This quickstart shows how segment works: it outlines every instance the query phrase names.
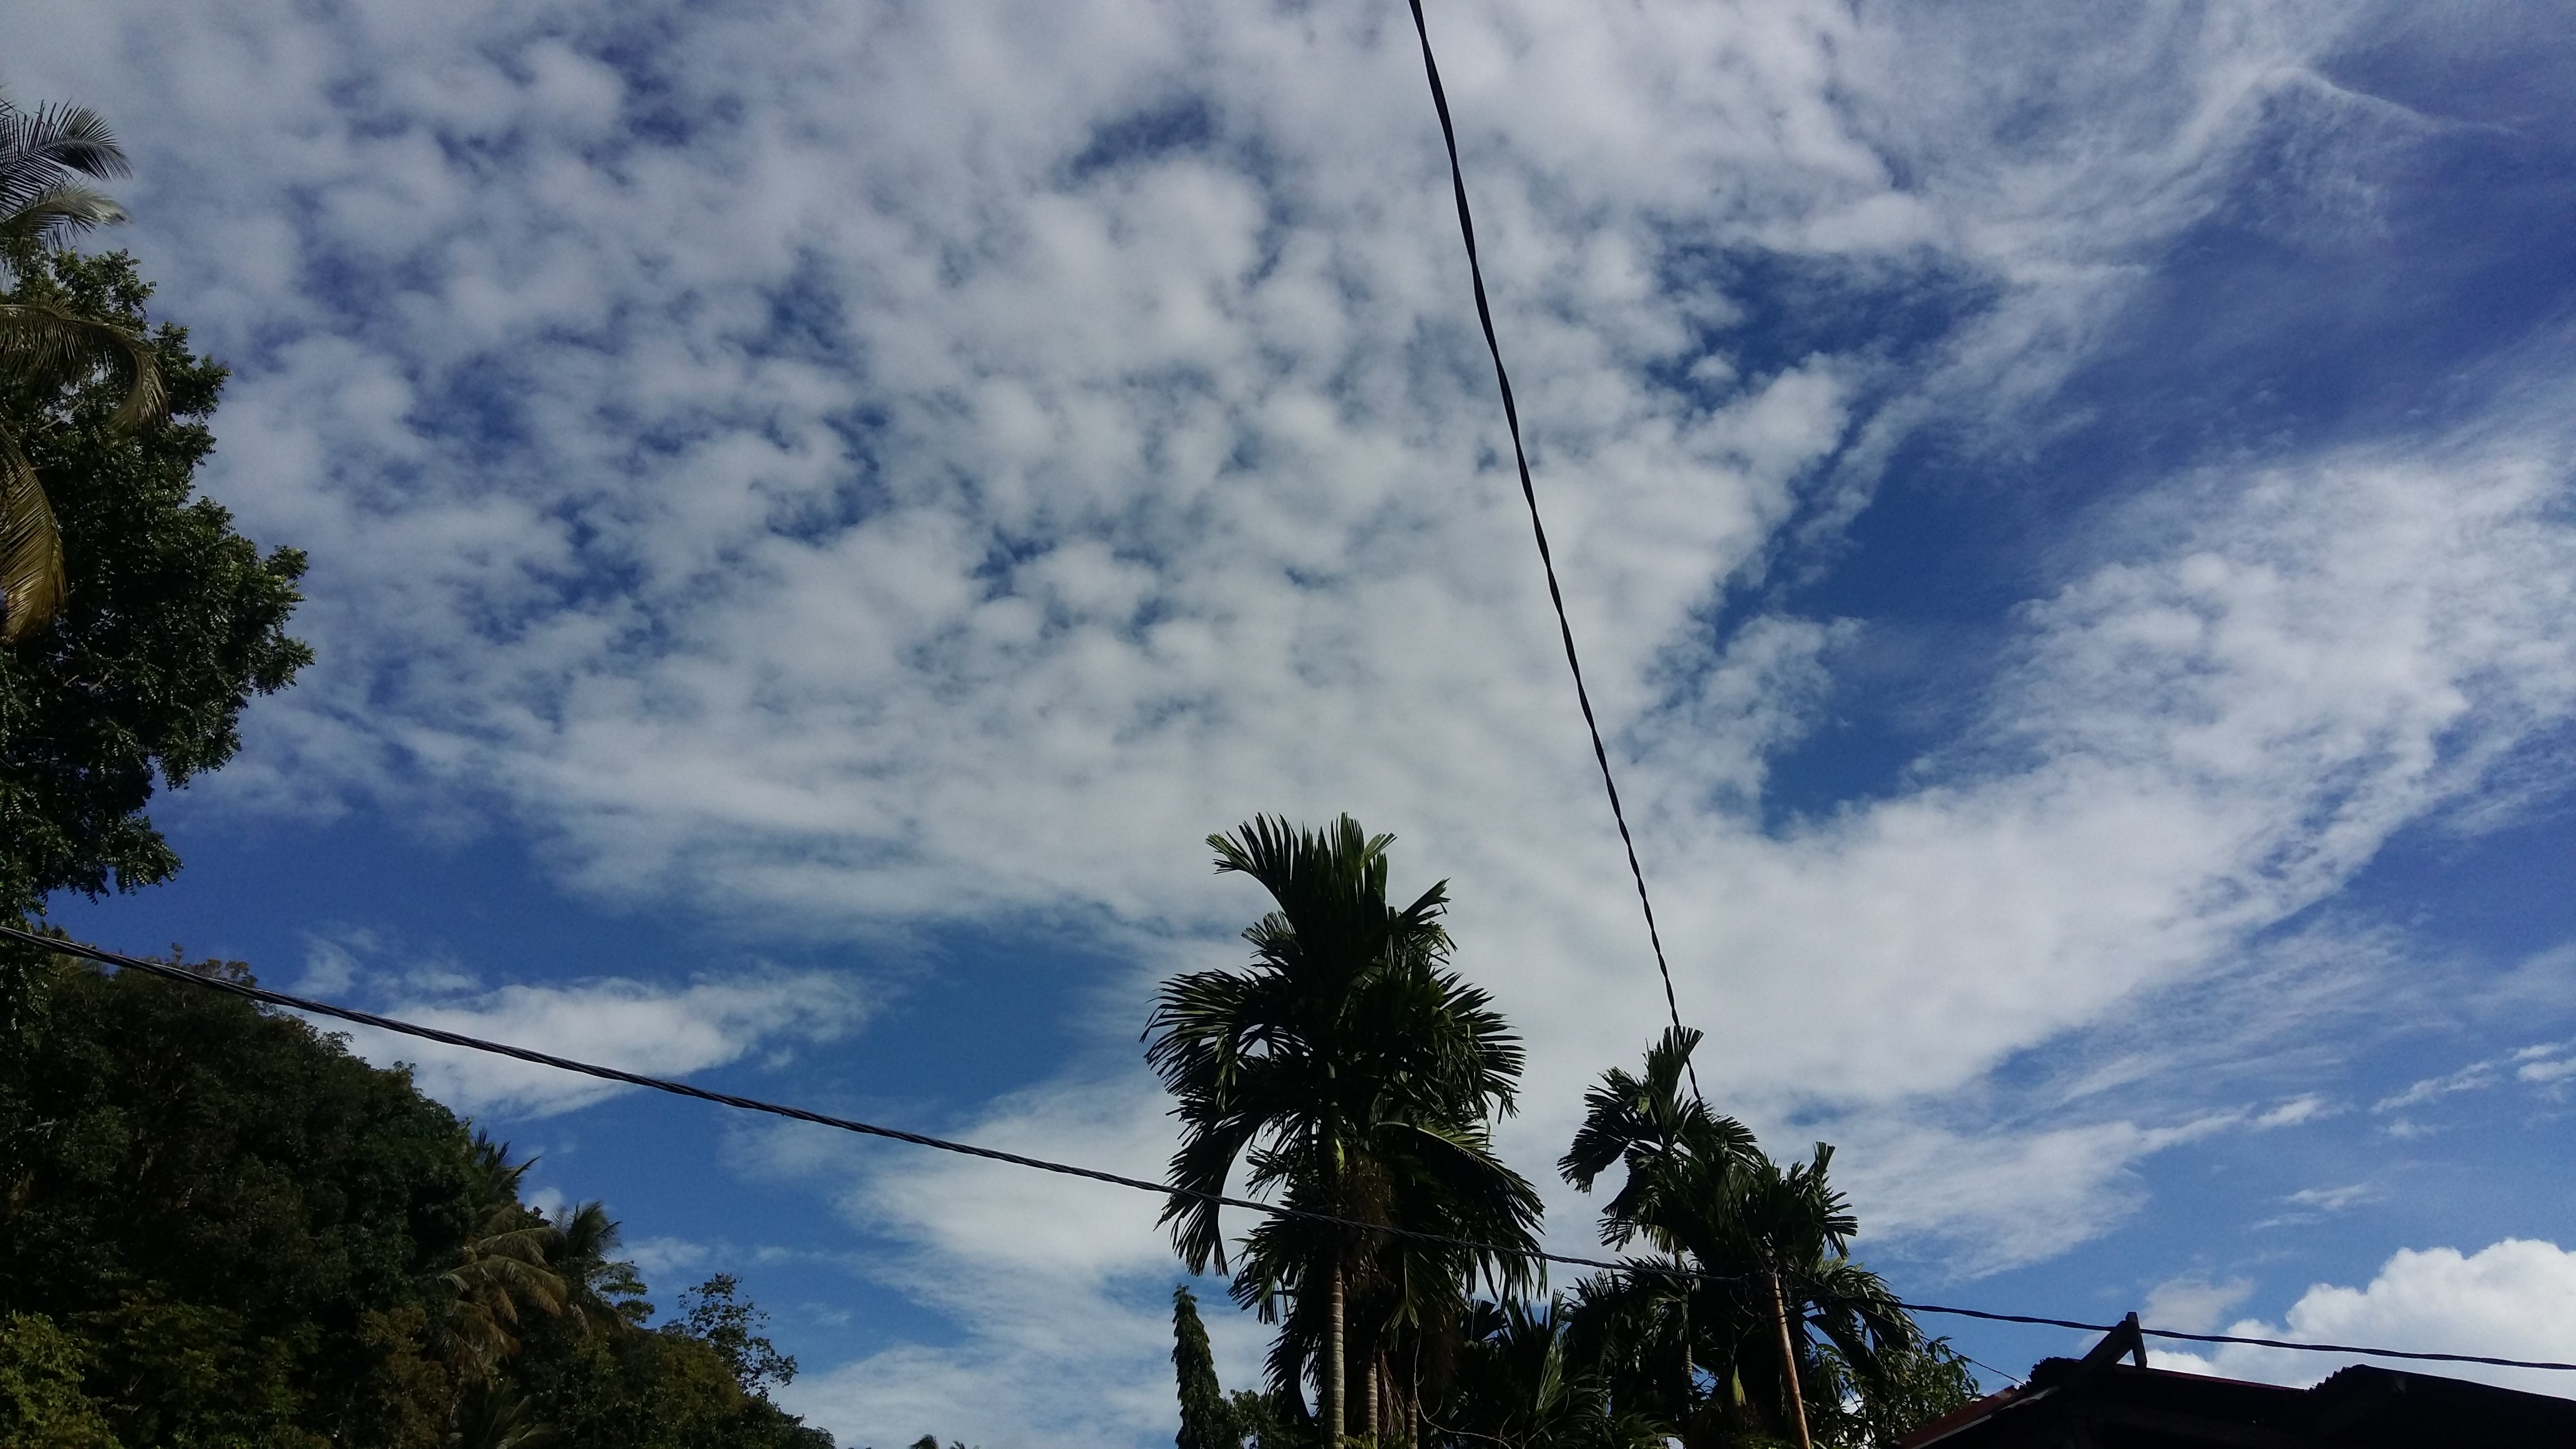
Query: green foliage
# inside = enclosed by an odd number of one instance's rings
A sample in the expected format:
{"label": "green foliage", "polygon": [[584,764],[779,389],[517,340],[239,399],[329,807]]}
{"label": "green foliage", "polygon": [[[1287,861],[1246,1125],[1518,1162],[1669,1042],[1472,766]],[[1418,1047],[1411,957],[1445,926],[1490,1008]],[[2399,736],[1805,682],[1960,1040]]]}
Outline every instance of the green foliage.
{"label": "green foliage", "polygon": [[117,1449],[118,1443],[98,1405],[81,1391],[90,1359],[82,1344],[43,1315],[15,1313],[0,1318],[0,1444],[36,1449]]}
{"label": "green foliage", "polygon": [[1178,1388],[1180,1425],[1176,1440],[1177,1449],[1242,1449],[1242,1434],[1217,1375],[1211,1344],[1197,1310],[1196,1298],[1184,1284],[1174,1291],[1174,1347],[1172,1355]]}
{"label": "green foliage", "polygon": [[1315,1449],[1322,1437],[1302,1404],[1294,1395],[1240,1390],[1227,1395],[1231,1421],[1244,1449]]}
{"label": "green foliage", "polygon": [[[683,1320],[652,1331],[633,1265],[615,1259],[616,1225],[593,1203],[548,1221],[516,1196],[524,1165],[415,1091],[406,1072],[373,1069],[303,1023],[205,989],[43,957],[25,975],[39,1008],[0,1069],[0,1396],[29,1429],[0,1432],[0,1444],[147,1445],[207,1449],[353,1444],[392,1449],[538,1449],[830,1449],[830,1437],[776,1408],[764,1394],[795,1367],[757,1332],[764,1316],[723,1277],[699,1287]],[[238,963],[204,962],[192,971],[241,976]]]}
{"label": "green foliage", "polygon": [[1980,1398],[1983,1393],[1968,1362],[1941,1339],[1926,1339],[1884,1355],[1864,1374],[1829,1346],[1820,1355],[1820,1375],[1831,1388],[1815,1426],[1818,1443],[1861,1449],[1883,1449],[1904,1434]]}
{"label": "green foliage", "polygon": [[1622,1416],[1613,1406],[1611,1387],[1598,1364],[1584,1362],[1571,1331],[1569,1300],[1558,1294],[1542,1306],[1516,1301],[1474,1304],[1467,1313],[1454,1367],[1436,1403],[1426,1405],[1426,1426],[1440,1443],[1501,1444],[1516,1449],[1657,1449],[1667,1437],[1661,1423],[1632,1412]]}
{"label": "green foliage", "polygon": [[[40,1033],[12,1070],[5,1100],[11,1176],[0,1210],[0,1309],[44,1313],[84,1339],[98,1380],[119,1386],[101,1402],[127,1443],[305,1443],[330,1422],[385,1424],[444,1418],[442,1405],[386,1402],[385,1394],[445,1395],[439,1377],[376,1373],[390,1314],[424,1306],[426,1276],[462,1243],[468,1165],[462,1130],[449,1113],[417,1095],[404,1075],[370,1069],[299,1021],[266,1014],[237,998],[149,978],[49,963]],[[193,970],[240,975],[239,965],[206,962]]]}
{"label": "green foliage", "polygon": [[[166,393],[167,417],[154,423],[124,415],[129,380],[110,367],[87,370],[0,368],[0,435],[16,440],[50,499],[68,590],[52,623],[0,650],[0,920],[31,913],[48,893],[69,888],[94,896],[169,879],[179,861],[142,812],[158,782],[177,786],[228,761],[239,747],[238,716],[251,697],[284,689],[311,654],[284,632],[305,561],[294,549],[261,550],[234,531],[225,509],[193,494],[192,473],[214,446],[207,426],[226,372],[189,351],[184,330],[162,325],[147,343]],[[0,243],[12,280],[0,307],[41,308],[99,320],[144,337],[147,287],[129,256],[45,252],[23,239]]]}
{"label": "green foliage", "polygon": [[791,1382],[799,1369],[794,1358],[777,1351],[769,1339],[756,1331],[768,1318],[765,1312],[738,1297],[739,1283],[732,1275],[716,1274],[684,1296],[690,1300],[681,1322],[672,1330],[702,1342],[715,1351],[745,1389],[765,1396],[767,1387]]}
{"label": "green foliage", "polygon": [[1765,1157],[1741,1123],[1714,1113],[1679,1086],[1698,1033],[1676,1029],[1649,1050],[1641,1075],[1613,1069],[1586,1095],[1586,1117],[1560,1167],[1568,1182],[1587,1192],[1614,1165],[1625,1177],[1601,1215],[1601,1239],[1611,1247],[1649,1247],[1657,1262],[1696,1269],[1713,1277],[1694,1281],[1636,1269],[1606,1272],[1580,1284],[1575,1319],[1587,1353],[1602,1364],[1621,1409],[1670,1424],[1689,1448],[1792,1440],[1801,1410],[1818,1443],[1868,1445],[1878,1430],[1938,1396],[1941,1376],[1924,1368],[1922,1334],[1882,1280],[1848,1255],[1859,1224],[1829,1179],[1832,1148],[1818,1143],[1810,1161],[1783,1166]]}
{"label": "green foliage", "polygon": [[532,1327],[523,1352],[508,1366],[568,1442],[589,1449],[830,1449],[831,1437],[774,1407],[756,1385],[738,1377],[729,1353],[674,1324],[657,1331],[585,1331],[567,1316],[543,1320]]}

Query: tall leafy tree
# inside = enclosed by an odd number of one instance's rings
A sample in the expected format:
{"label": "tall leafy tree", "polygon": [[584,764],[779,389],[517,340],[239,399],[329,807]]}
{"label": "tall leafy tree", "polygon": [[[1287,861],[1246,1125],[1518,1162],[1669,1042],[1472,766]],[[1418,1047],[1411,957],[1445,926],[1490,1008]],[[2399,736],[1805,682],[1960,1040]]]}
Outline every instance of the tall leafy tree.
{"label": "tall leafy tree", "polygon": [[[137,974],[113,976],[49,961],[49,1000],[0,1104],[0,1313],[43,1316],[77,1341],[85,1391],[123,1444],[435,1444],[451,1405],[450,1378],[424,1341],[444,1297],[434,1281],[472,1232],[476,1175],[467,1134],[446,1110],[418,1095],[404,1074],[371,1069],[300,1021],[260,1011],[237,998]],[[239,966],[208,962],[192,969],[238,974]]]}
{"label": "tall leafy tree", "polygon": [[581,1329],[619,1331],[638,1326],[651,1315],[651,1305],[643,1301],[644,1286],[632,1263],[613,1256],[620,1245],[621,1225],[609,1217],[604,1203],[593,1200],[577,1204],[549,1223],[553,1233],[547,1248],[547,1264],[561,1282],[565,1309]]}
{"label": "tall leafy tree", "polygon": [[1185,1284],[1174,1291],[1174,1347],[1172,1356],[1176,1375],[1180,1422],[1176,1440],[1177,1449],[1242,1449],[1242,1436],[1217,1374],[1212,1347],[1197,1310],[1196,1298]]}
{"label": "tall leafy tree", "polygon": [[[1269,1361],[1274,1391],[1286,1397],[1310,1377],[1319,1391],[1323,1435],[1335,1445],[1350,1428],[1350,1380],[1359,1378],[1365,1431],[1387,1428],[1397,1388],[1385,1350],[1404,1327],[1454,1323],[1473,1274],[1516,1289],[1528,1280],[1527,1259],[1370,1231],[1370,1224],[1403,1227],[1506,1248],[1532,1247],[1541,1205],[1534,1190],[1494,1155],[1488,1129],[1494,1115],[1512,1110],[1523,1051],[1488,997],[1446,967],[1445,881],[1402,907],[1387,899],[1389,836],[1369,836],[1347,815],[1318,832],[1259,816],[1230,836],[1210,836],[1219,872],[1248,874],[1267,889],[1277,907],[1245,932],[1254,954],[1247,970],[1190,972],[1163,984],[1149,1023],[1147,1060],[1176,1099],[1183,1139],[1166,1180],[1191,1194],[1221,1194],[1239,1164],[1253,1192],[1278,1194],[1290,1206],[1355,1222],[1355,1228],[1268,1217],[1244,1239],[1232,1284],[1236,1300],[1282,1326]],[[1216,1204],[1198,1196],[1173,1198],[1164,1212],[1183,1260],[1194,1273],[1230,1267]]]}
{"label": "tall leafy tree", "polygon": [[[179,861],[143,812],[157,785],[179,786],[229,760],[239,747],[238,716],[252,697],[286,687],[311,654],[284,631],[305,563],[295,550],[262,551],[235,531],[224,509],[193,492],[192,474],[214,445],[204,421],[215,408],[224,370],[190,352],[184,332],[164,325],[149,340],[169,405],[165,420],[130,426],[131,384],[120,375],[23,372],[0,355],[0,431],[29,459],[53,496],[69,590],[49,624],[0,649],[0,920],[33,912],[48,893],[68,889],[93,895],[155,883],[175,874]],[[10,243],[17,266],[0,304],[108,319],[140,335],[150,291],[122,253],[95,257]]]}

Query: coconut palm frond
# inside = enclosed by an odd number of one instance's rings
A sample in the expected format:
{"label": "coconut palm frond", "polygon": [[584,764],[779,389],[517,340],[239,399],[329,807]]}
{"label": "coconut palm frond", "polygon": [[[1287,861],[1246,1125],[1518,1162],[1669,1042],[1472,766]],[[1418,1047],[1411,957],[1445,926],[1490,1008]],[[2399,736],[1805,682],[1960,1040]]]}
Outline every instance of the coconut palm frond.
{"label": "coconut palm frond", "polygon": [[71,173],[104,180],[130,174],[130,165],[121,146],[102,117],[89,107],[45,104],[26,112],[0,99],[0,210],[13,210]]}
{"label": "coconut palm frond", "polygon": [[60,608],[67,591],[61,542],[52,507],[30,464],[14,440],[0,432],[0,643],[15,643],[49,622]]}
{"label": "coconut palm frond", "polygon": [[64,182],[47,187],[20,204],[0,212],[0,239],[24,239],[45,245],[56,241],[65,233],[125,222],[129,217],[120,204],[100,191],[78,183]]}
{"label": "coconut palm frond", "polygon": [[46,302],[0,302],[0,375],[23,385],[57,388],[75,384],[107,368],[121,368],[127,377],[127,391],[110,423],[119,428],[133,428],[165,420],[168,410],[167,389],[151,339],[134,327]]}

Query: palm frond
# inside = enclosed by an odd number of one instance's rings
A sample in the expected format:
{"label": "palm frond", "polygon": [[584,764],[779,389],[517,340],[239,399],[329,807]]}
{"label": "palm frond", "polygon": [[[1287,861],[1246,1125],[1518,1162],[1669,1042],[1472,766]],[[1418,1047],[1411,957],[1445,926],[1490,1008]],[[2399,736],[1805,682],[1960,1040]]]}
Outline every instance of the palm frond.
{"label": "palm frond", "polygon": [[57,240],[63,233],[123,222],[129,218],[120,204],[103,193],[79,183],[60,182],[46,188],[21,203],[0,212],[0,239],[24,240],[46,245]]}
{"label": "palm frond", "polygon": [[67,592],[63,553],[54,511],[32,467],[13,438],[0,431],[0,643],[14,644],[48,623],[59,610]]}
{"label": "palm frond", "polygon": [[41,389],[66,387],[84,380],[103,369],[121,366],[128,379],[127,392],[109,423],[118,428],[131,428],[161,421],[167,416],[168,398],[157,355],[148,336],[127,325],[46,302],[0,302],[0,373],[13,382]]}
{"label": "palm frond", "polygon": [[127,175],[131,170],[121,147],[100,115],[86,107],[67,105],[41,105],[30,113],[0,101],[0,212],[13,211],[34,196],[76,174],[102,180]]}

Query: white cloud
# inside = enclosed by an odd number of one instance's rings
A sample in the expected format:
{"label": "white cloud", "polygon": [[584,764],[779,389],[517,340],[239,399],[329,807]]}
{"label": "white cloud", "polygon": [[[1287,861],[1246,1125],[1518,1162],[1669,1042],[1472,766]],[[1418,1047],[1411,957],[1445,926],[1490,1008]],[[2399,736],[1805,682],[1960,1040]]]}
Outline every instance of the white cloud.
{"label": "white cloud", "polygon": [[[2543,1240],[2505,1239],[2469,1256],[2450,1248],[2399,1251],[2361,1288],[2321,1284],[2310,1287],[2288,1311],[2285,1326],[2247,1318],[2224,1330],[2235,1336],[2567,1362],[2569,1344],[2576,1343],[2576,1257]],[[2276,1383],[2312,1384],[2348,1362],[2373,1362],[2556,1395],[2567,1389],[2562,1374],[2465,1364],[2415,1365],[2314,1352],[2227,1345],[2207,1354],[2169,1352],[2150,1343],[2151,1365]]]}
{"label": "white cloud", "polygon": [[2215,1328],[2225,1314],[2243,1302],[2255,1286],[2250,1279],[2238,1277],[2217,1282],[2202,1274],[2192,1274],[2161,1282],[2149,1290],[2140,1313],[2143,1325],[2185,1332],[2207,1332]]}
{"label": "white cloud", "polygon": [[634,1263],[640,1276],[649,1284],[663,1285],[663,1292],[673,1292],[680,1278],[708,1265],[714,1256],[712,1248],[704,1244],[667,1235],[652,1235],[624,1242],[619,1250],[625,1259]]}
{"label": "white cloud", "polygon": [[2333,1113],[2336,1109],[2318,1094],[2310,1093],[2294,1097],[2263,1113],[2255,1119],[2254,1125],[2264,1128],[2280,1128],[2300,1125]]}
{"label": "white cloud", "polygon": [[[470,996],[394,1000],[380,1014],[434,1028],[652,1076],[679,1077],[736,1062],[765,1045],[825,1043],[859,1027],[868,1012],[868,997],[846,977],[823,973],[770,973],[673,987],[613,978],[556,986],[513,985]],[[375,1063],[411,1062],[422,1090],[463,1114],[526,1118],[566,1112],[636,1088],[504,1057],[326,1019],[316,1024],[349,1035],[352,1049]]]}
{"label": "white cloud", "polygon": [[2545,1089],[2576,1071],[2576,1040],[2533,1045],[2478,1061],[2441,1076],[2420,1080],[2374,1104],[2373,1112],[2384,1113],[2421,1105],[2463,1092],[2484,1091],[2514,1080]]}
{"label": "white cloud", "polygon": [[2377,1190],[2367,1184],[2353,1184],[2334,1188],[2303,1189],[2290,1195],[2287,1199],[2290,1203],[2313,1207],[2325,1212],[2339,1212],[2352,1205],[2372,1200],[2377,1194]]}
{"label": "white cloud", "polygon": [[1919,1255],[1943,1257],[1956,1275],[1974,1276],[2049,1259],[2108,1230],[2143,1201],[2134,1169],[2151,1154],[2211,1136],[2238,1123],[2233,1115],[2215,1115],[2171,1126],[2145,1127],[2126,1121],[2033,1130],[1963,1134],[1890,1116],[1864,1118],[1842,1137],[1834,1168],[1853,1194],[1871,1243],[1890,1241]]}
{"label": "white cloud", "polygon": [[326,998],[345,993],[355,984],[359,973],[358,951],[372,948],[373,942],[364,938],[345,941],[316,934],[307,936],[305,969],[294,986],[295,993],[309,997]]}

